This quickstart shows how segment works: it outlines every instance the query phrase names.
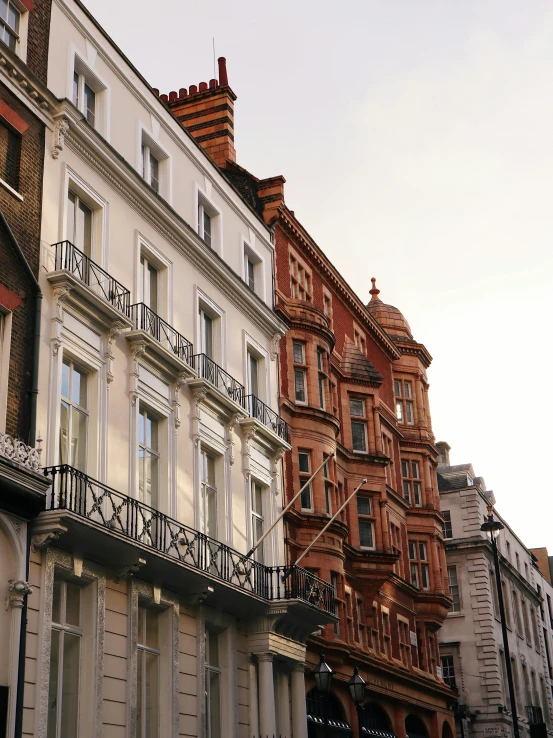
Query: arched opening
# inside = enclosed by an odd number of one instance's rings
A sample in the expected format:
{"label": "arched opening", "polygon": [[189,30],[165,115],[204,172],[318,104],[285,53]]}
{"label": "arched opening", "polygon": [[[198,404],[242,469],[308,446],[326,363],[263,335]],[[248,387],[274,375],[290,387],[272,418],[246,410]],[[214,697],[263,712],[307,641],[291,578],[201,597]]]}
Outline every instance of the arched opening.
{"label": "arched opening", "polygon": [[367,702],[363,707],[361,715],[362,736],[378,736],[378,738],[395,738],[390,719],[387,713],[379,704],[372,702]]}
{"label": "arched opening", "polygon": [[408,715],[405,720],[405,726],[406,730],[407,738],[428,738],[428,733],[425,725],[421,718],[417,716],[413,715]]}
{"label": "arched opening", "polygon": [[448,722],[444,722],[442,728],[442,738],[453,738],[453,732],[451,727],[449,723]]}
{"label": "arched opening", "polygon": [[339,700],[334,694],[324,695],[313,688],[306,694],[306,705],[308,729],[308,738],[350,738],[353,734],[351,727],[345,718],[343,709]]}

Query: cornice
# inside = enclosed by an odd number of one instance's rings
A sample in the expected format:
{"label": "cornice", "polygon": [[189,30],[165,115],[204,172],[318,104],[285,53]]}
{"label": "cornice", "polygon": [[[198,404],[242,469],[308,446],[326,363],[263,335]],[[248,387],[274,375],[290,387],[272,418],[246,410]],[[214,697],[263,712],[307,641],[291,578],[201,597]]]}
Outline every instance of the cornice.
{"label": "cornice", "polygon": [[53,124],[53,114],[57,106],[58,101],[47,88],[30,70],[24,61],[2,44],[0,55],[0,78],[13,94],[27,106],[29,110],[47,126],[51,128]]}
{"label": "cornice", "polygon": [[424,345],[417,342],[410,342],[394,341],[395,344],[401,352],[402,354],[413,355],[420,359],[425,368],[428,368],[432,362],[433,358],[432,357]]}
{"label": "cornice", "polygon": [[271,338],[277,333],[286,333],[286,326],[268,306],[258,298],[217,254],[206,246],[195,231],[160,197],[150,190],[131,165],[120,157],[106,141],[94,130],[82,123],[83,117],[68,100],[61,102],[56,118],[68,120],[69,127],[65,135],[65,143],[92,168],[101,176],[139,213],[195,267],[215,285],[237,307],[260,328],[267,337]]}
{"label": "cornice", "polygon": [[401,352],[382,327],[370,314],[365,306],[339,273],[324,255],[322,251],[290,212],[285,205],[281,205],[277,210],[279,222],[291,234],[294,239],[299,240],[308,252],[311,259],[326,276],[329,281],[339,293],[342,298],[353,309],[364,325],[392,360],[398,360],[401,356]]}
{"label": "cornice", "polygon": [[[338,435],[340,430],[341,424],[340,420],[332,414],[314,406],[304,405],[297,405],[285,396],[281,396],[280,401],[281,409],[286,410],[290,418],[311,418],[332,428],[334,433],[334,440]],[[294,436],[295,427],[289,421],[291,435]],[[298,432],[304,429],[297,428]]]}
{"label": "cornice", "polygon": [[[235,212],[245,217],[262,241],[273,251],[270,234],[271,230],[254,210],[246,204],[235,188],[231,186],[234,197],[230,197],[228,192],[229,184],[227,179],[196,140],[180,123],[170,110],[153,91],[149,84],[80,1],[75,0],[75,4],[84,14],[106,41],[129,67],[131,74],[125,75],[121,66],[117,65],[92,36],[89,29],[78,17],[63,0],[53,0],[69,20],[94,47],[98,55],[110,70],[134,97],[139,97],[142,105],[146,108],[148,113],[158,119],[165,132],[180,149],[212,182],[217,192]],[[146,97],[131,81],[133,75],[141,82],[150,94]]]}

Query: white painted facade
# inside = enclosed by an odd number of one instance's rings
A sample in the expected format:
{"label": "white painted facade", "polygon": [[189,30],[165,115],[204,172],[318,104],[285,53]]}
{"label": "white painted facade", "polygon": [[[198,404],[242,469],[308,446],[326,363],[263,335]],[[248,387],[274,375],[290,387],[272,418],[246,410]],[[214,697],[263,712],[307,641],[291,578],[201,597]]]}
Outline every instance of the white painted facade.
{"label": "white painted facade", "polygon": [[[46,140],[40,281],[43,296],[37,426],[45,440],[42,461],[53,483],[46,508],[33,523],[30,559],[23,735],[44,738],[72,735],[113,738],[199,736],[230,738],[260,735],[306,737],[304,666],[306,637],[334,618],[322,603],[320,583],[307,572],[286,580],[273,567],[285,565],[283,527],[278,525],[252,559],[244,555],[282,511],[281,458],[289,446],[278,416],[278,341],[286,328],[272,310],[273,250],[269,228],[254,214],[80,4],[74,0],[52,0],[48,84],[52,96]],[[254,265],[254,286],[248,280],[246,255]],[[24,566],[24,530],[18,538]],[[15,658],[19,641],[10,639]]]}
{"label": "white painted facade", "polygon": [[[438,467],[441,509],[446,521],[444,531],[449,582],[454,604],[440,632],[440,652],[444,678],[450,677],[454,681],[459,694],[458,701],[470,716],[467,720],[457,720],[458,736],[513,736],[511,714],[492,550],[486,534],[479,530],[487,514],[487,505],[496,503],[493,492],[487,491],[483,479],[476,476],[470,463],[457,466],[443,465]],[[494,510],[495,517],[503,523],[504,529],[499,532],[498,541],[509,644],[515,689],[520,735],[525,738],[531,734],[527,706],[541,708],[549,736],[553,734],[551,688],[544,641],[544,627],[548,627],[542,617],[543,578],[535,563],[535,559],[503,518]]]}

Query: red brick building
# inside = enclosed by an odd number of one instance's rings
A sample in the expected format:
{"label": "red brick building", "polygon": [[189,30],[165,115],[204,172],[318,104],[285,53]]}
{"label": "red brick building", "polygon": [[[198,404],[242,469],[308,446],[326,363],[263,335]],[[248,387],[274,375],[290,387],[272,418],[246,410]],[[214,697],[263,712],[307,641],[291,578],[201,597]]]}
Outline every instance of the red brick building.
{"label": "red brick building", "polygon": [[[215,80],[162,96],[176,116],[226,173],[248,205],[258,211],[274,228],[276,252],[275,308],[291,327],[280,343],[281,414],[289,423],[293,450],[285,456],[285,494],[289,501],[326,457],[332,457],[287,515],[287,542],[290,561],[295,561],[362,480],[366,479],[357,495],[301,564],[334,584],[339,604],[339,620],[311,639],[306,674],[309,735],[323,735],[325,715],[334,721],[330,735],[358,734],[357,720],[347,685],[356,663],[368,686],[361,718],[366,734],[393,733],[400,738],[425,735],[437,738],[453,736],[452,694],[440,677],[437,633],[449,608],[436,468],[438,455],[432,435],[426,371],[432,359],[424,346],[416,341],[400,311],[381,301],[374,280],[369,305],[362,303],[285,203],[283,176],[259,180],[235,163],[233,124],[234,94],[228,84],[224,60],[220,61],[220,84]],[[322,649],[334,673],[331,699],[325,705],[316,692],[312,675]]]}

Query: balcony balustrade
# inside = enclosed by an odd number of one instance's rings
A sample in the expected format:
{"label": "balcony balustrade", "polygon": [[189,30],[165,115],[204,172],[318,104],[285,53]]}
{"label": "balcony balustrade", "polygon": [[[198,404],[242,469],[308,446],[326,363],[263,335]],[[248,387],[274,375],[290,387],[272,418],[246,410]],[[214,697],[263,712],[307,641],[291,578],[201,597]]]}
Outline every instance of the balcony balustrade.
{"label": "balcony balustrade", "polygon": [[145,303],[136,303],[130,306],[130,316],[132,320],[134,329],[142,331],[153,338],[162,346],[172,352],[176,357],[190,366],[192,366],[193,353],[193,345],[170,325],[152,310]]}
{"label": "balcony balustrade", "polygon": [[245,397],[246,403],[246,407],[251,417],[257,420],[271,430],[283,440],[289,442],[289,437],[288,424],[274,411],[254,395],[248,395]]}
{"label": "balcony balustrade", "polygon": [[125,316],[129,317],[130,301],[130,293],[127,289],[69,241],[65,240],[54,244],[55,252],[55,271],[66,271],[95,294]]}
{"label": "balcony balustrade", "polygon": [[235,379],[213,361],[213,359],[202,353],[194,355],[192,364],[197,373],[198,377],[206,380],[218,390],[234,402],[239,405],[245,408],[245,391],[244,386]]}
{"label": "balcony balustrade", "polygon": [[533,706],[529,705],[531,706],[526,706],[526,714],[529,725],[538,725],[544,723],[542,709],[540,706]]}
{"label": "balcony balustrade", "polygon": [[324,612],[333,615],[337,612],[332,586],[301,567],[267,566],[200,532],[175,520],[142,502],[109,487],[68,465],[44,468],[44,475],[53,480],[48,510],[66,510],[95,525],[145,546],[176,561],[270,601],[295,599],[303,601]]}

